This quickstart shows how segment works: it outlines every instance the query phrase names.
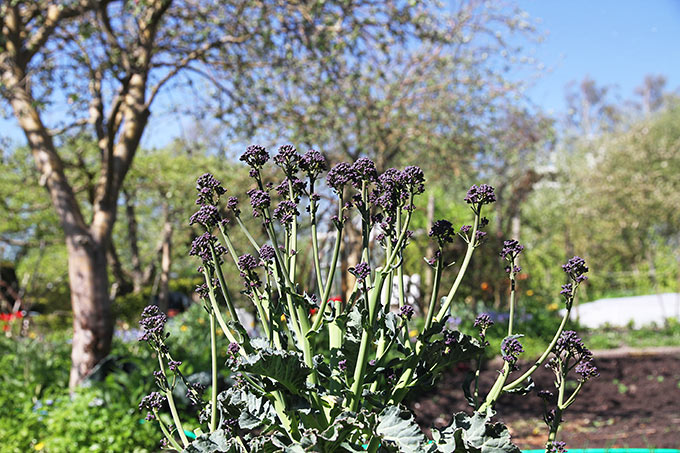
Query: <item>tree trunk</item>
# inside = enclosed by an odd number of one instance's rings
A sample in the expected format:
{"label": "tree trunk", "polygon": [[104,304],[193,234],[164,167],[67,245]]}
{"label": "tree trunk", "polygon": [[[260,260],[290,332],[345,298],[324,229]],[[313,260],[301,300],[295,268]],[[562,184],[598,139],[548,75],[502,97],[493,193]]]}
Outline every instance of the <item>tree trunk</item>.
{"label": "tree trunk", "polygon": [[110,233],[110,227],[115,217],[109,216],[107,222],[100,222],[99,231],[105,234],[93,234],[85,222],[72,188],[65,175],[63,163],[56,151],[53,140],[43,123],[26,85],[26,74],[22,69],[15,66],[3,75],[3,81],[11,90],[11,103],[16,117],[25,134],[41,177],[40,183],[46,187],[65,234],[68,256],[69,279],[74,327],[72,350],[72,365],[69,382],[70,388],[75,388],[87,374],[110,350],[113,328],[108,290],[107,258],[106,254]]}
{"label": "tree trunk", "polygon": [[73,326],[72,363],[69,382],[70,389],[76,387],[93,367],[109,353],[113,331],[113,319],[111,315],[111,304],[108,292],[108,280],[106,250],[106,246],[93,240],[90,236],[78,235],[72,235],[67,237],[69,278],[73,316]]}

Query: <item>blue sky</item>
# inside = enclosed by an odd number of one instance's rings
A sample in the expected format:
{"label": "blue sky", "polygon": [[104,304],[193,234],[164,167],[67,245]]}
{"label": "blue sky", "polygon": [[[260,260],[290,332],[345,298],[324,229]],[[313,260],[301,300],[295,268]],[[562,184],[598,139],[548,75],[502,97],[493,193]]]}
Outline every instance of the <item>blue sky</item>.
{"label": "blue sky", "polygon": [[619,87],[615,91],[624,98],[631,97],[635,87],[639,85],[647,74],[662,74],[668,78],[668,88],[675,90],[680,86],[680,0],[674,0],[589,0],[558,1],[554,0],[521,0],[518,5],[536,19],[542,19],[538,26],[546,35],[545,40],[533,48],[536,59],[545,64],[548,70],[527,93],[532,101],[552,113],[559,113],[566,110],[564,99],[565,87],[570,81],[581,80],[587,75],[601,85],[609,85]]}
{"label": "blue sky", "polygon": [[[599,84],[616,87],[614,92],[623,98],[631,98],[635,87],[639,85],[646,74],[662,74],[668,78],[668,88],[674,90],[680,87],[680,0],[617,0],[519,0],[519,6],[528,12],[538,24],[538,28],[545,37],[544,42],[528,46],[525,50],[546,68],[541,77],[534,80],[527,93],[532,102],[551,114],[558,115],[566,111],[564,99],[565,87],[570,81],[580,81],[587,75]],[[143,140],[143,146],[161,146],[169,140],[167,128],[168,123],[175,123],[177,133],[182,125],[177,117],[165,116],[164,121],[152,120]],[[0,119],[1,134],[17,142],[23,142],[23,135],[14,122]],[[164,109],[156,107],[155,114]],[[520,77],[528,75],[520,73]]]}

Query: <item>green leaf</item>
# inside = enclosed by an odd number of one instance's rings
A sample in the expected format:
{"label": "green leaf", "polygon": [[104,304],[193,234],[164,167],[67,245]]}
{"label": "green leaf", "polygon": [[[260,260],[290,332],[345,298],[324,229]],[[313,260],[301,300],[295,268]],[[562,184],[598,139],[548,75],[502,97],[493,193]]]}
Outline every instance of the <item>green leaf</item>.
{"label": "green leaf", "polygon": [[302,360],[300,353],[296,352],[277,350],[270,348],[260,349],[255,353],[239,359],[235,370],[270,378],[287,389],[291,393],[297,395],[307,388],[305,383],[307,376],[311,373],[311,369],[306,366]]}
{"label": "green leaf", "polygon": [[387,442],[396,444],[400,452],[410,453],[413,452],[425,452],[426,438],[424,434],[415,421],[411,412],[402,407],[396,406],[387,406],[378,417],[378,424],[375,430],[377,435],[381,438],[382,442]]}
{"label": "green leaf", "polygon": [[520,449],[511,442],[510,435],[506,427],[500,423],[491,423],[489,418],[476,413],[472,416],[461,412],[454,415],[450,425],[442,429],[433,428],[433,438],[439,451],[443,453],[520,453]]}
{"label": "green leaf", "polygon": [[278,419],[273,406],[270,401],[263,397],[259,397],[241,388],[233,387],[218,394],[218,406],[222,419],[231,418],[237,418],[241,429],[253,429],[277,423]]}
{"label": "green leaf", "polygon": [[211,433],[201,435],[182,451],[186,453],[247,453],[236,441],[231,435],[227,436],[227,434],[223,429],[219,429]]}

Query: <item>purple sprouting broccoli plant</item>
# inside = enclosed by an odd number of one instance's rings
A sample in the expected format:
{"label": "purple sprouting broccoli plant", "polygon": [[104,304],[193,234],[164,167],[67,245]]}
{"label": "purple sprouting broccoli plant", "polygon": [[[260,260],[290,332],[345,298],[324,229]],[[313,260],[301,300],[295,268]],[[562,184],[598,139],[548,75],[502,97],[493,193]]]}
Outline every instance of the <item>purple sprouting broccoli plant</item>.
{"label": "purple sprouting broccoli plant", "polygon": [[[505,428],[491,423],[495,403],[505,392],[530,391],[529,376],[553,354],[547,365],[563,375],[566,370],[578,377],[578,387],[597,374],[591,355],[573,333],[563,331],[578,286],[586,280],[587,267],[582,259],[574,256],[563,268],[568,279],[561,291],[568,310],[548,349],[523,373],[519,355],[524,351],[513,323],[517,289],[518,258],[524,247],[514,240],[506,241],[499,253],[508,263],[510,286],[508,317],[495,319],[498,324],[507,322],[507,335],[499,345],[504,365],[489,393],[481,396],[478,382],[485,349],[490,346],[486,333],[494,323],[489,315],[481,313],[473,323],[479,334],[474,337],[457,331],[450,311],[474,253],[486,240],[488,220],[483,213],[497,199],[493,188],[485,184],[471,186],[463,200],[471,206],[471,216],[459,229],[446,219],[434,221],[429,232],[435,254],[425,259],[435,272],[421,328],[413,335],[414,305],[408,300],[404,280],[404,255],[414,233],[412,222],[418,196],[425,191],[425,177],[420,167],[390,168],[380,172],[373,161],[364,157],[352,163],[340,162],[331,168],[322,153],[312,149],[301,155],[291,144],[282,146],[272,160],[264,146],[250,145],[239,159],[249,166],[253,184],[246,191],[259,232],[254,235],[242,218],[237,194],[230,194],[212,174],[201,175],[196,184],[198,210],[188,221],[198,232],[188,253],[200,260],[198,271],[205,279],[196,289],[209,321],[212,384],[206,390],[185,380],[182,361],[171,355],[165,315],[152,305],[141,314],[142,340],[147,341],[159,360],[159,369],[153,374],[158,390],[143,399],[140,408],[159,423],[167,450],[201,452],[218,444],[221,450],[242,452],[295,451],[318,444],[320,451],[411,451],[418,452],[459,451],[477,451],[464,440],[473,432],[506,453],[518,453]],[[430,444],[402,403],[416,389],[434,382],[439,374],[456,363],[474,361],[478,364],[466,384],[466,394],[475,414],[455,414],[451,426],[439,430]],[[339,257],[349,224],[360,228],[357,264],[347,270],[355,283],[347,298],[335,296]],[[174,398],[179,382],[186,388],[189,402],[197,407],[202,425],[195,441],[188,440]],[[459,237],[465,250],[454,278],[445,280],[442,273],[451,266],[444,258]],[[259,329],[246,328],[235,308],[235,293],[252,305]],[[222,355],[235,383],[219,393],[217,378]],[[554,408],[547,452],[559,451],[554,422],[571,398]],[[325,227],[333,238],[330,256],[322,256],[318,231]],[[226,336],[227,350],[217,351],[217,334]],[[227,265],[237,268],[240,279],[224,274]],[[172,418],[158,417],[161,410],[169,410]],[[278,178],[268,167],[278,168]],[[393,312],[391,301],[399,300]]]}
{"label": "purple sprouting broccoli plant", "polygon": [[[572,331],[563,331],[555,343],[551,351],[553,356],[546,365],[555,374],[555,386],[557,390],[557,396],[552,392],[545,390],[538,393],[543,400],[543,418],[549,430],[548,440],[546,444],[546,452],[565,452],[565,442],[555,441],[560,426],[563,421],[563,413],[574,401],[585,383],[589,380],[599,376],[591,351],[587,348],[576,332]],[[570,263],[579,262],[583,269],[588,270],[581,258],[576,257],[563,267],[566,270]],[[568,392],[568,379],[573,379],[575,374],[577,383],[574,389]],[[575,273],[572,278],[576,278],[583,273]]]}

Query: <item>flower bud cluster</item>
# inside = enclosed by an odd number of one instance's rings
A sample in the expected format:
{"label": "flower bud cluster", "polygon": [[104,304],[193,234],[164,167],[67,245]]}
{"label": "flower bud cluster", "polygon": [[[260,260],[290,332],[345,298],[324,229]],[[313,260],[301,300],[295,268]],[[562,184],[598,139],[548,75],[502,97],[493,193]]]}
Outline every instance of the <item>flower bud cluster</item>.
{"label": "flower bud cluster", "polygon": [[355,266],[349,269],[349,270],[356,278],[359,283],[362,284],[364,283],[366,279],[370,274],[371,269],[369,264],[365,262],[361,262]]}
{"label": "flower bud cluster", "polygon": [[437,241],[441,248],[444,244],[453,242],[456,234],[455,230],[450,222],[446,220],[438,220],[433,223],[431,230],[428,232],[429,237],[434,237]]}
{"label": "flower bud cluster", "polygon": [[513,370],[517,369],[516,363],[517,363],[520,354],[524,351],[523,347],[518,339],[518,336],[508,336],[502,341],[501,346],[502,359],[510,365],[510,369]]}

